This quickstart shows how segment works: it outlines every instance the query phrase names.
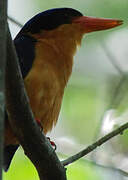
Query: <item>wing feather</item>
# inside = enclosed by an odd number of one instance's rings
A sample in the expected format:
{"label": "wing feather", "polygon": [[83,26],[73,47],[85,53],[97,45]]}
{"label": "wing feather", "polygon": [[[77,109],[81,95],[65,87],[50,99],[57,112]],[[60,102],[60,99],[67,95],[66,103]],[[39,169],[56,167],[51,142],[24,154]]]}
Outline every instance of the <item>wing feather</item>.
{"label": "wing feather", "polygon": [[14,43],[16,50],[19,60],[19,64],[21,69],[21,71],[23,78],[25,78],[32,66],[35,56],[35,46],[36,40],[32,37],[27,35],[23,35],[21,36],[17,36],[19,37],[15,39],[14,42]]}

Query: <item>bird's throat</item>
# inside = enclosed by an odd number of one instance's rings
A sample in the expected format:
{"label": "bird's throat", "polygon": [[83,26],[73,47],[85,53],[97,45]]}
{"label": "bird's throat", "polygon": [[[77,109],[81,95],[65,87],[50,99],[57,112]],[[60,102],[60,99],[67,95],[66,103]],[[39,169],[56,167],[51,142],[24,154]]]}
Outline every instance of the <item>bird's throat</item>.
{"label": "bird's throat", "polygon": [[38,39],[36,46],[36,52],[37,56],[35,63],[39,64],[43,64],[43,66],[47,64],[47,67],[51,66],[53,70],[56,74],[59,79],[59,81],[61,84],[61,86],[65,86],[67,83],[72,71],[73,62],[73,58],[76,52],[78,44],[79,45],[80,45],[83,34],[82,33],[79,29],[79,31],[76,30],[76,27],[67,25],[64,25],[62,26],[56,30],[50,31],[42,31],[39,36],[39,34],[37,35],[32,35],[37,39]]}
{"label": "bird's throat", "polygon": [[[46,67],[49,72],[49,76],[51,72],[51,70],[55,73],[58,80],[61,85],[62,86],[66,86],[67,83],[72,71],[73,61],[74,53],[74,49],[71,49],[70,54],[65,52],[67,51],[68,52],[70,50],[63,44],[62,46],[59,42],[58,44],[51,40],[52,41],[49,41],[45,39],[46,40],[43,40],[38,44],[36,49],[38,52],[37,51],[38,56],[36,59],[35,64],[42,66],[42,72],[44,67]],[[72,54],[71,52],[72,50],[73,52]],[[42,52],[43,50],[43,54]]]}

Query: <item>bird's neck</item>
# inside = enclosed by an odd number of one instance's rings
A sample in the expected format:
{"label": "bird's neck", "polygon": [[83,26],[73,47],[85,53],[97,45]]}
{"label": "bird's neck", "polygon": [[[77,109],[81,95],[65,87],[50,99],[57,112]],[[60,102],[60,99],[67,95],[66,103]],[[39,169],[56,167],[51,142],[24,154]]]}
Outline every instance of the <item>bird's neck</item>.
{"label": "bird's neck", "polygon": [[[62,84],[60,85],[65,87],[67,83],[69,78],[72,71],[73,59],[73,55],[70,50],[70,48],[67,52],[66,54],[65,49],[65,47],[63,43],[63,48],[61,45],[57,44],[51,40],[43,39],[43,40],[37,43],[36,46],[36,60],[34,63],[37,65],[42,66],[43,69],[45,66],[47,70],[48,68],[49,73],[49,77],[51,73],[51,70],[55,72],[56,76],[58,77],[59,83],[60,83]],[[69,50],[70,53],[68,53]]]}
{"label": "bird's neck", "polygon": [[58,77],[61,84],[61,85],[65,86],[67,83],[72,71],[73,62],[73,58],[77,49],[77,47],[80,43],[82,38],[82,34],[83,33],[79,32],[76,33],[68,28],[68,32],[69,30],[71,31],[70,33],[65,31],[65,30],[60,29],[57,31],[42,32],[42,35],[40,32],[40,35],[36,36],[36,39],[38,39],[37,44],[38,47],[36,48],[39,52],[35,54],[39,54],[44,57],[42,57],[42,61],[46,60],[45,61],[44,63],[47,63],[51,65],[49,66],[52,66],[56,73]]}

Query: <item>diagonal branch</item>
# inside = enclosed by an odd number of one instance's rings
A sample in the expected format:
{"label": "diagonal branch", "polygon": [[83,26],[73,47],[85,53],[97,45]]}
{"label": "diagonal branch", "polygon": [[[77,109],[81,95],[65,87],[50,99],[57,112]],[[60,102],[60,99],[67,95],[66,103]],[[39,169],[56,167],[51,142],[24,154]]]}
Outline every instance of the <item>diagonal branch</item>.
{"label": "diagonal branch", "polygon": [[128,177],[128,172],[121,169],[120,168],[108,165],[105,164],[104,166],[104,164],[95,162],[91,160],[83,159],[82,163],[83,162],[88,163],[88,164],[96,167],[96,168],[100,168],[102,171],[102,169],[106,171],[107,172],[108,171],[112,171],[112,172],[120,174],[121,176]]}
{"label": "diagonal branch", "polygon": [[104,52],[108,58],[110,62],[118,73],[123,76],[124,74],[124,73],[121,67],[120,66],[120,65],[117,61],[117,60],[113,54],[108,47],[105,41],[106,40],[102,40],[101,42],[100,40],[101,47],[104,51]]}
{"label": "diagonal branch", "polygon": [[128,129],[128,123],[126,123],[124,124],[115,130],[106,135],[95,142],[91,145],[87,147],[87,148],[72,156],[63,161],[62,162],[63,165],[66,166],[76,161],[77,160],[78,160],[84,156],[88,154],[94,150],[99,146],[100,146],[109,140],[116,136],[120,134],[123,134],[123,131],[127,129]]}
{"label": "diagonal branch", "polygon": [[21,28],[23,27],[23,25],[12,17],[8,16],[8,18],[11,22],[15,24]]}
{"label": "diagonal branch", "polygon": [[[118,108],[122,100],[123,98],[124,100],[124,94],[123,92],[121,96],[120,97],[120,93],[123,87],[127,82],[127,75],[122,69],[120,66],[120,65],[117,61],[113,53],[111,52],[106,43],[105,40],[101,39],[103,40],[101,41],[100,42],[101,47],[108,58],[108,59],[113,66],[120,76],[120,77],[119,81],[114,89],[108,104],[103,113],[103,115],[101,115],[100,121],[98,126],[96,130],[96,132],[94,136],[94,141],[99,135],[100,130],[101,132],[101,128],[102,126],[104,113],[109,109]],[[95,151],[92,155],[92,159],[94,160],[95,156]]]}
{"label": "diagonal branch", "polygon": [[106,44],[104,40],[100,42],[101,46],[104,51],[104,52],[108,58],[108,59],[113,66],[121,77],[120,76],[120,80],[115,88],[114,93],[113,91],[112,97],[111,99],[108,107],[111,108],[117,108],[117,105],[118,107],[120,103],[122,98],[124,97],[122,97],[118,98],[119,94],[121,90],[121,89],[126,82],[127,78],[127,74],[124,72],[120,66],[120,65],[117,61],[117,60],[114,55],[110,50]]}
{"label": "diagonal branch", "polygon": [[23,80],[21,76],[20,70],[18,65],[18,61],[13,43],[12,42],[9,30],[8,28],[7,41],[7,52],[8,52],[7,56],[6,77],[6,104],[8,112],[9,118],[10,123],[14,133],[22,146],[25,152],[25,153],[35,166],[38,172],[40,179],[41,180],[49,180],[53,179],[58,180],[66,180],[66,175],[65,170],[63,166],[59,160],[49,142],[43,133],[42,134],[34,119],[30,108],[29,106],[28,99],[25,92]]}
{"label": "diagonal branch", "polygon": [[116,173],[118,172],[119,174],[123,176],[128,177],[128,172],[125,171],[119,168],[111,166],[100,164],[89,160],[85,160],[86,162],[96,167],[102,168],[102,169],[106,170],[110,170]]}

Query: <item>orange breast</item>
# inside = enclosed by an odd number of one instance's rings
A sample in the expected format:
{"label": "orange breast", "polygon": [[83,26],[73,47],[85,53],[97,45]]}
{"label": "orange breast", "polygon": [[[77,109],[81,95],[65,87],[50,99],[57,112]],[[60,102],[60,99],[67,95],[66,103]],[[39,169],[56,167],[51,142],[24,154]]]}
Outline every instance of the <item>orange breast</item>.
{"label": "orange breast", "polygon": [[40,120],[43,127],[44,134],[45,133],[47,133],[52,128],[53,124],[55,124],[57,120],[60,109],[63,92],[59,88],[58,82],[56,80],[55,74],[49,71],[49,67],[46,71],[45,67],[40,68],[38,69],[37,67],[33,67],[29,74],[25,80],[25,85],[30,102],[31,107],[35,117],[36,118]]}
{"label": "orange breast", "polygon": [[82,37],[82,33],[74,30],[74,26],[69,26],[65,25],[55,30],[44,32],[44,31],[39,34],[32,35],[37,39],[35,50],[35,57],[34,62],[32,68],[27,76],[24,81],[25,85],[29,98],[31,107],[35,117],[40,120],[43,127],[44,133],[46,133],[51,130],[53,126],[56,122],[60,111],[62,99],[65,87],[72,71],[73,59],[77,46],[80,42]]}
{"label": "orange breast", "polygon": [[[36,53],[36,57],[33,64],[32,68],[27,76],[24,81],[27,92],[30,102],[31,107],[35,117],[36,118],[40,120],[43,127],[44,134],[51,130],[54,124],[56,124],[60,110],[61,106],[62,99],[64,91],[65,84],[63,78],[61,77],[60,79],[61,73],[57,72],[56,66],[53,65],[53,59],[57,58],[56,54],[51,47],[48,46],[44,43],[38,43],[36,49],[37,49]],[[63,70],[63,66],[61,70],[62,72]]]}

